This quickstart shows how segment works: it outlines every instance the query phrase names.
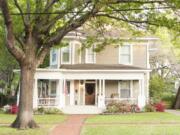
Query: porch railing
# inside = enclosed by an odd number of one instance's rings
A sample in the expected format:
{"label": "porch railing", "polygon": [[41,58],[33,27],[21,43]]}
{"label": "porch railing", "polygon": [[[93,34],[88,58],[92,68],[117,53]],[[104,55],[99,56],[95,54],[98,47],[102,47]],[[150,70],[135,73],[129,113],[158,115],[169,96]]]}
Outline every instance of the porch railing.
{"label": "porch railing", "polygon": [[137,104],[138,102],[136,98],[105,98],[105,103],[106,105],[112,102],[124,102],[132,104]]}
{"label": "porch railing", "polygon": [[58,104],[58,98],[38,98],[38,106],[57,106]]}

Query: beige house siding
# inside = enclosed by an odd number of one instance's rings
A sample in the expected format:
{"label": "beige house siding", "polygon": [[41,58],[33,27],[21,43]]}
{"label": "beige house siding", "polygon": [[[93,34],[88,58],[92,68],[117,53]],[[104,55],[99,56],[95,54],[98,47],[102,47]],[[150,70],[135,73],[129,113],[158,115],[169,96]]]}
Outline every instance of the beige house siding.
{"label": "beige house siding", "polygon": [[111,46],[113,45],[109,45],[105,47],[104,50],[100,51],[101,52],[96,53],[96,63],[99,64],[118,64],[119,51],[119,47]]}
{"label": "beige house siding", "polygon": [[133,45],[133,65],[136,66],[146,68],[147,64],[147,51],[146,53],[147,49],[147,46],[145,45]]}

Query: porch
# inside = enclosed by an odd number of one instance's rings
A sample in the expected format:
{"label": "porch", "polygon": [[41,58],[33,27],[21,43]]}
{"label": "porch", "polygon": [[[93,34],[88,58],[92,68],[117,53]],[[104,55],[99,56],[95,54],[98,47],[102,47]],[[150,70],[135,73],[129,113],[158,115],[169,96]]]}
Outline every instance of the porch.
{"label": "porch", "polygon": [[62,79],[64,80],[44,79],[38,79],[37,82],[37,98],[34,102],[34,108],[41,107],[54,107],[61,108],[59,109],[65,108],[65,110],[70,110],[66,108],[71,108],[73,111],[72,107],[80,108],[82,108],[78,106],[94,106],[98,108],[105,108],[105,107],[109,102],[116,101],[128,102],[132,104],[137,104],[142,107],[145,103],[145,99],[144,98],[144,103],[142,103],[142,94],[145,94],[143,89],[141,88],[144,88],[144,84],[145,83],[140,80],[68,80]]}

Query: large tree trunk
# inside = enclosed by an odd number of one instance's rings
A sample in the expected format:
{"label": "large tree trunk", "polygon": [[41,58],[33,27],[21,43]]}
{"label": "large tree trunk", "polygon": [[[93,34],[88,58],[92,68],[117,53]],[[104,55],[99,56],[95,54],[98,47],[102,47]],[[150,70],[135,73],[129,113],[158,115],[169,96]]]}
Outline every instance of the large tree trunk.
{"label": "large tree trunk", "polygon": [[16,119],[12,124],[11,126],[15,128],[25,129],[28,128],[34,128],[38,127],[38,126],[33,119],[33,90],[34,76],[36,67],[34,61],[34,63],[26,65],[27,64],[21,65],[21,73],[20,88],[20,92],[19,109],[18,114]]}
{"label": "large tree trunk", "polygon": [[179,85],[178,91],[176,95],[176,97],[173,107],[175,109],[180,109],[180,87]]}

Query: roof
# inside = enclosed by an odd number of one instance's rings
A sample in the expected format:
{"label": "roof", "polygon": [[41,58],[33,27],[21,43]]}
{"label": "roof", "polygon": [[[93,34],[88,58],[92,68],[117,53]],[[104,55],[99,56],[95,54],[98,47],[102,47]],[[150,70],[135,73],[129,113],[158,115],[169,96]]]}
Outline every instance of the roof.
{"label": "roof", "polygon": [[73,65],[61,65],[61,67],[59,68],[63,69],[78,70],[149,70],[149,69],[138,67],[128,65],[116,64],[106,65],[108,64],[104,65],[106,64],[75,64]]}

